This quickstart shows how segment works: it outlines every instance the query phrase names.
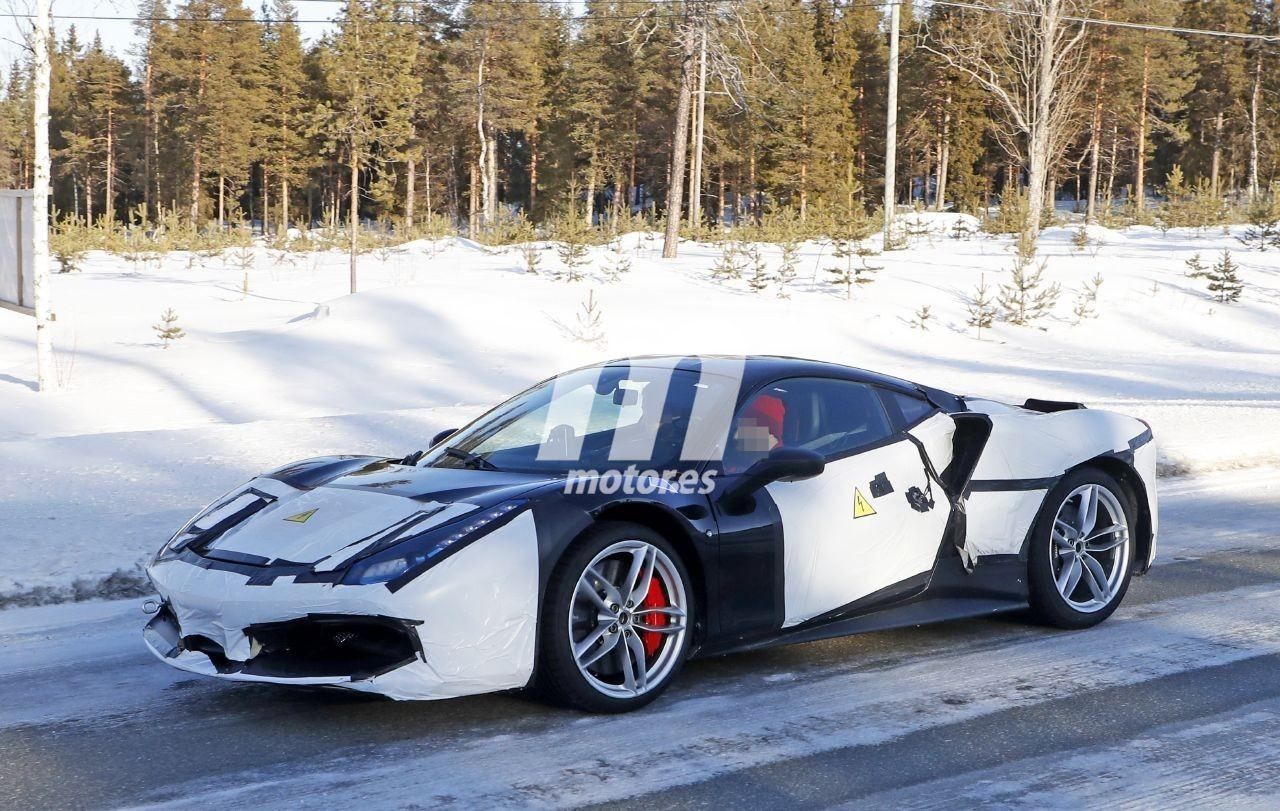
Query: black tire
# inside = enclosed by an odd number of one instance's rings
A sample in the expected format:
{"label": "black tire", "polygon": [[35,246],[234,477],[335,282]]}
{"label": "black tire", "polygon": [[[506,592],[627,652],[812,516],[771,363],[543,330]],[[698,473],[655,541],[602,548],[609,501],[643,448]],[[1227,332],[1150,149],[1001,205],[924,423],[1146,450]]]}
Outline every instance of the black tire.
{"label": "black tire", "polygon": [[[594,713],[621,713],[639,709],[656,699],[678,675],[688,654],[695,619],[694,590],[687,569],[673,545],[657,532],[642,525],[627,522],[603,521],[588,529],[568,550],[558,563],[550,576],[539,625],[539,655],[536,687],[540,696],[555,703]],[[674,654],[674,663],[661,679],[639,695],[624,698],[606,695],[591,684],[579,669],[574,658],[568,623],[571,602],[580,577],[594,558],[613,544],[628,540],[642,541],[660,549],[671,561],[683,586],[687,608],[686,629]]]}
{"label": "black tire", "polygon": [[[1107,472],[1091,467],[1083,467],[1070,472],[1048,493],[1029,539],[1029,575],[1030,601],[1033,617],[1042,624],[1065,629],[1081,629],[1095,626],[1111,615],[1123,600],[1132,578],[1134,547],[1133,535],[1137,513],[1132,494]],[[1060,592],[1055,581],[1053,561],[1058,549],[1051,534],[1058,512],[1073,491],[1090,484],[1103,488],[1113,495],[1123,511],[1130,538],[1120,558],[1123,570],[1106,606],[1090,611],[1077,610]]]}

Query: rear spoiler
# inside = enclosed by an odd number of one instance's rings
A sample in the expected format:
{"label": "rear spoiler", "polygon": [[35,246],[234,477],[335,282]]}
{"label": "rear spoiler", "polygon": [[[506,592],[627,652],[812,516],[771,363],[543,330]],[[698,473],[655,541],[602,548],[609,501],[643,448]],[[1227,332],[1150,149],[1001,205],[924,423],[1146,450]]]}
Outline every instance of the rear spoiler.
{"label": "rear spoiler", "polygon": [[1044,413],[1051,413],[1074,410],[1079,410],[1087,408],[1084,404],[1077,402],[1058,401],[1037,399],[1032,398],[1025,401],[1021,408],[1033,411]]}

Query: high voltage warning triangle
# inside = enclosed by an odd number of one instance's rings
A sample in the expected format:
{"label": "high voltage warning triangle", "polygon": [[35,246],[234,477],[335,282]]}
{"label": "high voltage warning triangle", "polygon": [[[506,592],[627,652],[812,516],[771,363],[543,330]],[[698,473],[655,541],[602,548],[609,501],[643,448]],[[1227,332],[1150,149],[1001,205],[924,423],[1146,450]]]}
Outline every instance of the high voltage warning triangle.
{"label": "high voltage warning triangle", "polygon": [[877,514],[875,510],[862,494],[859,488],[855,488],[854,518],[856,519]]}
{"label": "high voltage warning triangle", "polygon": [[313,508],[313,509],[285,518],[285,521],[297,523],[304,523],[317,512],[318,508]]}

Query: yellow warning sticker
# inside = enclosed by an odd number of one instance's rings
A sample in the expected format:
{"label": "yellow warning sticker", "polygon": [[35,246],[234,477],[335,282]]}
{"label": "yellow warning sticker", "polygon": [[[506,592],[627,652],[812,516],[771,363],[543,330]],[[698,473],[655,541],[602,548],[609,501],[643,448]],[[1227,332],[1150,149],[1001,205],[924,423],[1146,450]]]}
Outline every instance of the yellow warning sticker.
{"label": "yellow warning sticker", "polygon": [[304,523],[317,512],[318,508],[314,508],[307,511],[285,518],[285,521],[297,523]]}
{"label": "yellow warning sticker", "polygon": [[854,519],[875,515],[876,511],[861,493],[860,489],[855,488],[854,515]]}

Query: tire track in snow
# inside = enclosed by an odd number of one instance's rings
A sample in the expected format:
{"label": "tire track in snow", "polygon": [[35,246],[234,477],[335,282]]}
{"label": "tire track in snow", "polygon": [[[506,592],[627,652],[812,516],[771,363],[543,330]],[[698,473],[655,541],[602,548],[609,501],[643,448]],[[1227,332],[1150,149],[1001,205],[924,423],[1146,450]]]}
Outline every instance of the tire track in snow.
{"label": "tire track in snow", "polygon": [[1105,807],[1117,809],[1235,807],[1274,808],[1280,777],[1280,700],[1268,700],[1196,722],[1170,725],[1110,746],[1030,758],[1000,768],[981,770],[862,798],[849,807],[933,809],[985,806],[1015,806],[1042,809]]}
{"label": "tire track in snow", "polygon": [[315,807],[346,799],[380,807],[413,804],[500,807],[559,806],[608,801],[701,781],[744,768],[845,747],[876,745],[918,730],[974,719],[1014,707],[1027,706],[1280,652],[1280,586],[1271,584],[1128,608],[1097,629],[1017,640],[981,651],[963,650],[875,670],[800,675],[795,681],[727,691],[717,695],[662,702],[641,713],[620,717],[585,717],[534,736],[502,734],[461,741],[446,750],[415,743],[346,752],[343,756],[264,774],[249,772],[174,786],[144,799],[173,807],[249,800],[257,807]]}

